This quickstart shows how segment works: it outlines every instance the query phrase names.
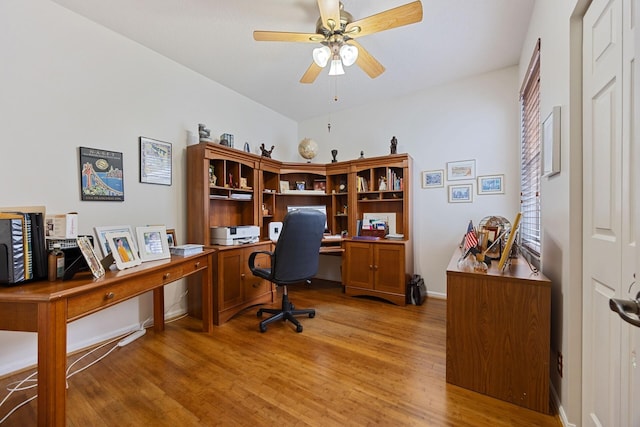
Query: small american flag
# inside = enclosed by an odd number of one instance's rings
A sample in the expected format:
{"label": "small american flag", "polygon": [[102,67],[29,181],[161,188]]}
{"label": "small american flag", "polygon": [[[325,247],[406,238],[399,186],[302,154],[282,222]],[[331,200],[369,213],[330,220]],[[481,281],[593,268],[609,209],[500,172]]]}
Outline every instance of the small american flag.
{"label": "small american flag", "polygon": [[470,248],[475,247],[478,243],[478,241],[472,221],[470,221],[467,229],[467,233],[465,235],[464,242],[464,252],[468,251]]}

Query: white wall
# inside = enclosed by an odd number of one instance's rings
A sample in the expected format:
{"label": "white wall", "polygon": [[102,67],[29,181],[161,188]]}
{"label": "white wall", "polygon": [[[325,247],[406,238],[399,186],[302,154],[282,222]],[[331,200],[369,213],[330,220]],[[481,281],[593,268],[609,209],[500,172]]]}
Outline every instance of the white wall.
{"label": "white wall", "polygon": [[[316,140],[321,148],[321,154],[314,160],[322,163],[331,161],[330,149],[338,148],[338,161],[358,158],[362,149],[366,158],[389,154],[391,137],[398,137],[398,153],[409,153],[414,160],[412,211],[415,273],[424,276],[430,294],[442,296],[446,295],[446,267],[470,220],[477,225],[484,216],[501,215],[512,221],[519,208],[519,108],[517,67],[511,67],[419,92],[412,95],[354,109],[334,112],[331,117],[319,117],[299,123],[299,138],[310,137]],[[505,174],[505,195],[477,195],[477,180],[445,182],[445,188],[421,189],[421,171],[439,169],[446,170],[446,162],[476,159],[476,171],[478,175]],[[474,194],[473,203],[448,204],[446,184],[473,182]],[[331,133],[326,129],[330,119]]]}
{"label": "white wall", "polygon": [[[561,403],[560,414],[565,425],[581,425],[582,287],[582,183],[581,112],[581,12],[591,0],[572,0],[568,1],[538,0],[535,5],[530,25],[520,58],[519,81],[522,82],[537,39],[541,40],[540,112],[542,121],[551,111],[553,106],[561,106],[561,173],[541,180],[542,257],[542,272],[552,280],[552,326],[550,372],[553,386]],[[557,352],[563,354],[563,377],[557,373]],[[575,13],[576,17],[572,26],[571,18]]]}
{"label": "white wall", "polygon": [[[163,224],[176,229],[178,243],[185,243],[186,227],[185,167],[187,131],[197,132],[197,123],[206,123],[215,135],[227,132],[235,134],[236,147],[248,141],[255,150],[259,143],[296,146],[298,124],[137,44],[48,1],[0,1],[0,141],[2,166],[0,170],[0,206],[45,205],[49,213],[78,212],[81,234],[93,234],[93,226],[127,224],[133,226]],[[77,151],[80,146],[123,152],[125,202],[81,202]],[[145,295],[75,322],[69,326],[69,349],[74,350],[130,329],[151,316],[150,295]],[[138,139],[139,135],[173,143],[173,185],[165,186],[139,183]],[[36,363],[35,334],[1,331],[0,375]],[[165,300],[167,309],[180,299],[184,283],[167,286]],[[171,309],[175,312],[185,310],[184,300]]]}

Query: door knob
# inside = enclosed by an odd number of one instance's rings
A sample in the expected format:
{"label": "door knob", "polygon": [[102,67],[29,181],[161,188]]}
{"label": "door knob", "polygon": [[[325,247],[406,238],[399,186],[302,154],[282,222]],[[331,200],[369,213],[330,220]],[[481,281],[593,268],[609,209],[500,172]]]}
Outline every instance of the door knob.
{"label": "door knob", "polygon": [[617,299],[611,298],[609,302],[610,309],[615,312],[625,321],[635,326],[640,327],[640,318],[637,316],[640,315],[640,291],[636,296],[635,300],[628,299],[628,300]]}

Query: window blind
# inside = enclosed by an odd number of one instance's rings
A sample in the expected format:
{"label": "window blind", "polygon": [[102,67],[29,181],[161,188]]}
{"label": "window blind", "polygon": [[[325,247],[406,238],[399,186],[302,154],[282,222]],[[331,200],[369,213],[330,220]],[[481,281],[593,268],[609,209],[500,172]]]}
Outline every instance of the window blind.
{"label": "window blind", "polygon": [[540,93],[540,40],[538,40],[520,93],[521,115],[521,204],[520,209],[522,216],[519,231],[520,246],[522,250],[532,256],[538,261],[540,257],[540,186],[541,164],[540,117],[539,107]]}

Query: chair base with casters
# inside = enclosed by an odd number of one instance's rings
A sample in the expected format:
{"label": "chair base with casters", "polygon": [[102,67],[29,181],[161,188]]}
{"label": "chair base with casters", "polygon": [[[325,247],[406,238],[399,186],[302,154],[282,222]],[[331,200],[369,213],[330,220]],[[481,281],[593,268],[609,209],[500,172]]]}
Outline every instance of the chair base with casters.
{"label": "chair base with casters", "polygon": [[296,328],[296,332],[300,333],[303,331],[303,327],[295,317],[301,315],[308,315],[309,319],[315,317],[315,309],[300,309],[296,310],[293,304],[289,301],[287,287],[285,284],[283,287],[282,304],[280,309],[274,309],[262,308],[257,311],[257,316],[261,318],[263,313],[273,314],[274,315],[260,322],[259,329],[260,327],[260,332],[266,332],[268,324],[279,320],[286,321],[290,321]]}
{"label": "chair base with casters", "polygon": [[[304,329],[295,317],[299,315],[307,315],[311,318],[315,317],[315,309],[296,310],[288,297],[287,285],[304,282],[310,283],[310,279],[315,276],[318,270],[319,254],[322,238],[326,223],[326,217],[324,213],[313,209],[299,209],[287,213],[283,221],[282,229],[273,251],[258,251],[251,253],[248,262],[252,274],[267,280],[276,285],[283,286],[282,305],[280,309],[259,309],[256,316],[261,317],[264,312],[273,315],[260,323],[260,331],[265,332],[268,324],[272,323],[278,320],[288,321],[295,325],[298,333]],[[265,255],[269,257],[268,262],[264,262]]]}

